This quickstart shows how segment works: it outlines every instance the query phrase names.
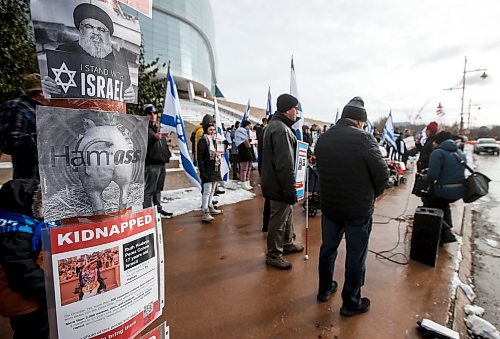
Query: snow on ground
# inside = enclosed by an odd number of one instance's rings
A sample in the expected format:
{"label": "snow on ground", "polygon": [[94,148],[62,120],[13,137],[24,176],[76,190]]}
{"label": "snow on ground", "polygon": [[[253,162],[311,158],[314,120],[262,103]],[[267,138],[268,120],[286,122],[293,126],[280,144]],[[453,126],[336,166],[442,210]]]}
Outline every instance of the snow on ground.
{"label": "snow on ground", "polygon": [[498,242],[494,240],[490,239],[485,239],[486,243],[491,247],[496,248],[498,246]]}
{"label": "snow on ground", "polygon": [[[201,206],[201,192],[196,188],[189,188],[185,189],[163,191],[161,199],[162,203],[162,207],[165,211],[172,212],[175,216],[191,212],[191,211],[200,210]],[[223,189],[226,193],[214,197],[214,200],[218,201],[218,207],[239,202],[242,201],[251,199],[256,196],[252,191],[248,191],[240,188],[237,181],[230,181],[225,184]]]}
{"label": "snow on ground", "polygon": [[467,317],[465,321],[468,328],[472,333],[474,335],[480,338],[491,339],[500,339],[500,333],[492,324],[485,320],[474,314],[472,314]]}

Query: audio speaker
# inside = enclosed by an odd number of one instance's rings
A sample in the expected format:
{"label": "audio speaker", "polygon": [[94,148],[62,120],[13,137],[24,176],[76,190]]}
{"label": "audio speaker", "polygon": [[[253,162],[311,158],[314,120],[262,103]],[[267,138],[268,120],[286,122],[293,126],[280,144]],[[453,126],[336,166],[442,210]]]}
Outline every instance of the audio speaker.
{"label": "audio speaker", "polygon": [[436,258],[439,244],[443,215],[443,211],[440,209],[424,207],[417,207],[414,217],[413,229],[412,234],[410,256],[411,259],[433,267],[435,266]]}

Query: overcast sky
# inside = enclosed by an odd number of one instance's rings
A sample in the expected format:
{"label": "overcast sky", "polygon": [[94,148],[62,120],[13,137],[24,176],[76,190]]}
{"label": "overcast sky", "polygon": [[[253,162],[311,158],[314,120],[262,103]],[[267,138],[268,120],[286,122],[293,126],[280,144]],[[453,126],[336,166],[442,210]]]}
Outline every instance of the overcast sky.
{"label": "overcast sky", "polygon": [[436,108],[441,101],[446,115],[439,121],[450,124],[460,120],[461,89],[446,92],[442,89],[460,86],[464,68],[464,57],[467,56],[467,70],[487,68],[488,79],[480,79],[481,72],[467,73],[464,106],[466,128],[469,102],[471,97],[471,125],[500,124],[500,1],[496,0],[249,0],[211,0],[215,24],[218,84],[227,100],[246,103],[249,98],[253,106],[265,108],[268,86],[271,87],[274,109],[277,96],[290,90],[290,59],[293,54],[300,98],[305,116],[333,122],[337,108],[341,111],[344,105],[354,96],[360,96],[364,99],[369,119],[375,121],[391,111],[395,122],[413,120],[422,108],[422,119],[416,122],[426,123],[437,119]]}

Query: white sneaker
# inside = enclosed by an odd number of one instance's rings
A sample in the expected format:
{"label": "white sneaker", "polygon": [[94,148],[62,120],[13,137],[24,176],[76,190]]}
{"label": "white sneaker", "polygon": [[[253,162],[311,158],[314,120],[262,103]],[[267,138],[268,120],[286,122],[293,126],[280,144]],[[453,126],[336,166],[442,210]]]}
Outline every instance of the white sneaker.
{"label": "white sneaker", "polygon": [[209,213],[212,215],[217,215],[222,213],[222,210],[217,209],[213,207],[210,207],[209,209]]}
{"label": "white sneaker", "polygon": [[204,212],[202,218],[200,219],[204,222],[209,223],[213,221],[214,219],[209,212]]}
{"label": "white sneaker", "polygon": [[246,181],[245,183],[247,188],[245,189],[250,190],[254,188],[250,185],[250,181]]}

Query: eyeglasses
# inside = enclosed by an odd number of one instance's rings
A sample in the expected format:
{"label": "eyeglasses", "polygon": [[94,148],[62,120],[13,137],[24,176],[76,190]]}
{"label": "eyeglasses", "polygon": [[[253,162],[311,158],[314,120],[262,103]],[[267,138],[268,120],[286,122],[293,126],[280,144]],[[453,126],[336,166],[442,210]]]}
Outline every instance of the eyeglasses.
{"label": "eyeglasses", "polygon": [[82,24],[83,28],[84,26],[85,28],[90,30],[91,29],[95,29],[102,33],[106,33],[110,31],[109,30],[103,27],[96,27],[92,25],[87,23],[88,24]]}

